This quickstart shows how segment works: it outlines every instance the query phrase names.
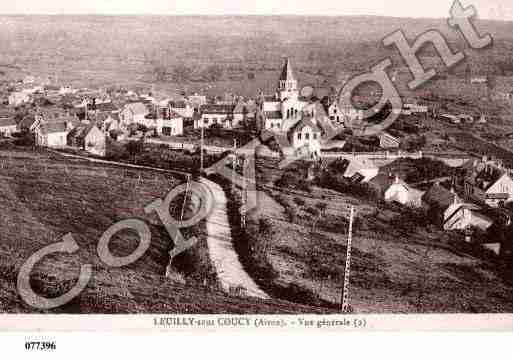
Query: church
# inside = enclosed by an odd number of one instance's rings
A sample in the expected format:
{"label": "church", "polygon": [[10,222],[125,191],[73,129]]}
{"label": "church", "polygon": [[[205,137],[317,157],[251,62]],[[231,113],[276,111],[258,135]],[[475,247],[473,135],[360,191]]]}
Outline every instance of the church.
{"label": "church", "polygon": [[298,82],[291,66],[290,60],[286,59],[278,81],[277,92],[271,96],[261,96],[261,126],[263,129],[270,130],[274,132],[286,132],[300,120],[302,110],[309,102],[307,99],[299,95]]}
{"label": "church", "polygon": [[289,59],[286,58],[278,81],[276,94],[270,96],[259,96],[259,113],[260,129],[272,132],[286,155],[297,156],[307,153],[313,158],[319,158],[320,154],[322,137],[327,135],[331,129],[327,127],[331,125],[327,113],[322,104],[316,99],[309,99],[301,96],[298,86],[298,81],[294,73]]}

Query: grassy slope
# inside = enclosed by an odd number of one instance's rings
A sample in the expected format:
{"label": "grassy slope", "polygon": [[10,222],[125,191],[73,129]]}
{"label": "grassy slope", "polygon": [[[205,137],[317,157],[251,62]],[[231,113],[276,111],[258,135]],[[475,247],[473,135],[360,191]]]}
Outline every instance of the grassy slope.
{"label": "grassy slope", "polygon": [[[513,287],[505,284],[493,263],[469,255],[455,236],[445,232],[434,226],[414,223],[418,219],[402,207],[379,204],[377,210],[375,202],[332,191],[314,187],[312,193],[267,189],[265,202],[274,201],[272,216],[261,206],[260,218],[266,218],[272,224],[272,235],[266,236],[268,261],[278,275],[274,280],[275,285],[285,286],[291,283],[298,285],[331,304],[339,303],[345,262],[348,216],[347,205],[355,205],[357,213],[353,242],[351,301],[356,311],[378,313],[443,312],[513,312]],[[328,206],[325,213],[317,223],[316,230],[312,233],[312,217],[306,209],[324,201]]]}
{"label": "grassy slope", "polygon": [[[23,151],[0,151],[0,163],[2,174],[0,180],[0,225],[3,230],[0,237],[0,312],[35,312],[18,298],[15,288],[17,272],[25,260],[36,251],[51,243],[56,242],[65,234],[71,231],[81,250],[71,255],[57,254],[46,257],[37,265],[30,280],[37,291],[49,297],[60,295],[74,284],[78,273],[79,264],[92,264],[94,273],[91,281],[85,291],[76,299],[55,312],[90,313],[151,312],[198,313],[245,313],[308,312],[314,309],[278,302],[261,302],[254,300],[229,297],[210,287],[204,287],[191,280],[187,285],[163,277],[171,244],[168,236],[155,215],[145,215],[143,207],[156,198],[164,196],[168,190],[180,183],[181,179],[157,173],[143,172],[62,159],[46,153],[34,153]],[[122,218],[141,218],[150,224],[152,235],[151,247],[142,258],[129,266],[116,269],[108,267],[100,261],[96,253],[97,243],[102,233],[112,224]],[[110,247],[113,254],[119,256],[131,254],[138,242],[130,232],[124,231],[112,240]],[[202,236],[201,227],[195,234]],[[143,179],[139,182],[139,173]]]}

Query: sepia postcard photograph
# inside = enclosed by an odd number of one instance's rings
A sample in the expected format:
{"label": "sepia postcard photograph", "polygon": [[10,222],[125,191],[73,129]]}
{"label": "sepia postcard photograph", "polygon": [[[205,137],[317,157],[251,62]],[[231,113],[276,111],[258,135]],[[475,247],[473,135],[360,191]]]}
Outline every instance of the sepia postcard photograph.
{"label": "sepia postcard photograph", "polygon": [[[513,331],[513,4],[508,0],[434,0],[423,2],[395,0],[245,1],[119,1],[14,0],[0,3],[0,331],[109,329],[114,331],[251,330],[305,331],[440,330]],[[52,340],[25,341],[25,351],[55,351]]]}

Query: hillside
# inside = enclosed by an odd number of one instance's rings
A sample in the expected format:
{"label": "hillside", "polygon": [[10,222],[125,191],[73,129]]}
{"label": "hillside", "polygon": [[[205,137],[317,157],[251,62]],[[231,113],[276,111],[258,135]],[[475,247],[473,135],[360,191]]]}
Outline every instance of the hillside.
{"label": "hillside", "polygon": [[511,268],[506,272],[497,259],[477,246],[469,245],[463,241],[461,234],[448,232],[431,222],[427,214],[420,210],[415,211],[399,205],[385,203],[356,188],[339,191],[327,188],[324,183],[308,185],[304,180],[306,173],[300,163],[287,170],[294,174],[276,185],[279,174],[274,163],[260,159],[257,168],[259,187],[259,208],[248,221],[247,240],[250,244],[246,259],[249,268],[256,267],[266,275],[259,283],[270,293],[275,293],[277,297],[297,300],[302,303],[314,303],[328,308],[335,307],[340,303],[346,256],[350,205],[355,207],[356,219],[354,224],[350,298],[355,312],[378,313],[511,313],[513,309],[513,285]]}
{"label": "hillside", "polygon": [[[155,81],[154,70],[160,65],[170,73],[176,64],[186,65],[195,73],[201,72],[204,67],[214,63],[223,67],[226,81],[231,78],[242,84],[248,72],[277,71],[284,55],[292,57],[295,66],[300,72],[300,80],[304,82],[306,74],[315,75],[320,71],[323,78],[336,82],[357,71],[362,71],[386,56],[393,56],[399,62],[396,49],[386,49],[379,43],[385,35],[401,28],[411,39],[430,29],[437,29],[443,32],[451,42],[461,48],[465,46],[458,33],[450,29],[444,19],[411,19],[379,17],[230,16],[0,16],[0,65],[10,65],[0,68],[7,76],[31,73],[58,77],[59,81],[85,85],[147,85]],[[483,32],[490,32],[495,38],[494,48],[469,54],[474,71],[493,69],[497,61],[511,58],[510,34],[513,22],[477,21],[476,26]],[[173,90],[184,85],[168,78],[158,85]],[[208,89],[208,83],[186,83],[192,89]],[[431,48],[425,50],[425,58],[434,56]],[[501,55],[490,63],[491,52]]]}
{"label": "hillside", "polygon": [[[31,278],[33,289],[45,296],[54,297],[62,294],[75,283],[80,264],[92,264],[93,276],[85,291],[69,304],[51,311],[58,313],[255,313],[281,313],[314,312],[319,310],[276,300],[265,302],[228,296],[216,289],[215,283],[203,284],[205,265],[198,249],[184,255],[180,261],[183,271],[177,266],[176,281],[163,276],[169,259],[167,254],[171,246],[167,233],[155,215],[145,215],[143,208],[155,199],[164,196],[172,188],[182,182],[182,178],[156,172],[129,170],[119,167],[93,164],[79,160],[70,160],[45,152],[30,152],[18,149],[0,150],[0,165],[2,172],[0,179],[0,224],[3,230],[0,236],[0,312],[17,313],[33,313],[38,311],[24,304],[16,292],[16,278],[21,265],[36,251],[51,243],[57,242],[70,231],[81,249],[72,255],[57,254],[46,257],[34,267]],[[102,233],[115,222],[127,218],[140,218],[149,224],[152,235],[151,245],[146,254],[133,264],[119,268],[109,268],[97,256],[97,243]],[[130,231],[122,231],[111,241],[110,248],[114,255],[123,256],[131,253],[139,243]],[[184,230],[186,238],[193,233],[201,239],[206,234],[201,223],[189,230]]]}

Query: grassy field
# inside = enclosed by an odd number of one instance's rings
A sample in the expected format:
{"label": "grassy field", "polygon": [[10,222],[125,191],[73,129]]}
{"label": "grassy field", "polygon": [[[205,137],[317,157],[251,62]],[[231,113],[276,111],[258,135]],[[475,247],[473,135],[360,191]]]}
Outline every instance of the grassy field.
{"label": "grassy field", "polygon": [[[113,166],[91,164],[85,161],[64,159],[57,155],[16,149],[0,150],[0,192],[1,200],[0,207],[2,232],[0,238],[0,312],[19,313],[38,312],[24,303],[16,293],[16,278],[20,267],[33,253],[51,243],[58,242],[63,235],[71,233],[81,249],[72,255],[56,254],[46,257],[36,265],[30,279],[36,292],[49,297],[59,296],[75,284],[80,264],[92,264],[93,276],[85,291],[71,302],[52,312],[85,313],[169,312],[174,313],[256,313],[311,312],[315,309],[278,301],[265,302],[226,296],[211,282],[204,285],[205,273],[211,271],[205,257],[205,229],[202,223],[183,231],[186,238],[193,234],[200,238],[200,245],[176,260],[174,279],[164,277],[169,258],[167,252],[172,248],[171,240],[155,213],[146,215],[143,208],[157,198],[165,196],[169,190],[182,182],[182,178],[155,172],[134,170]],[[97,243],[102,233],[115,222],[127,218],[139,218],[149,224],[152,236],[151,245],[146,254],[133,264],[119,268],[110,268],[97,257]],[[112,239],[110,246],[113,255],[122,256],[130,254],[138,245],[136,234],[123,230]],[[176,214],[176,202],[170,210]]]}
{"label": "grassy field", "polygon": [[[259,200],[264,204],[251,218],[248,226],[254,227],[249,233],[254,251],[246,253],[254,257],[249,259],[261,266],[267,266],[267,276],[261,283],[270,291],[291,299],[290,288],[295,288],[295,293],[302,293],[298,301],[330,308],[337,306],[340,302],[346,254],[349,206],[355,206],[356,214],[353,241],[351,288],[351,302],[356,312],[375,313],[408,313],[513,312],[513,287],[505,281],[512,276],[503,272],[497,262],[486,252],[464,244],[458,234],[448,233],[433,225],[421,211],[415,211],[349,193],[340,193],[311,185],[308,191],[288,187],[282,188],[261,185]],[[270,172],[261,159],[257,168],[260,184],[264,177],[272,180],[277,177],[277,171],[262,177],[262,171]],[[298,170],[296,175],[301,178],[305,174]]]}

